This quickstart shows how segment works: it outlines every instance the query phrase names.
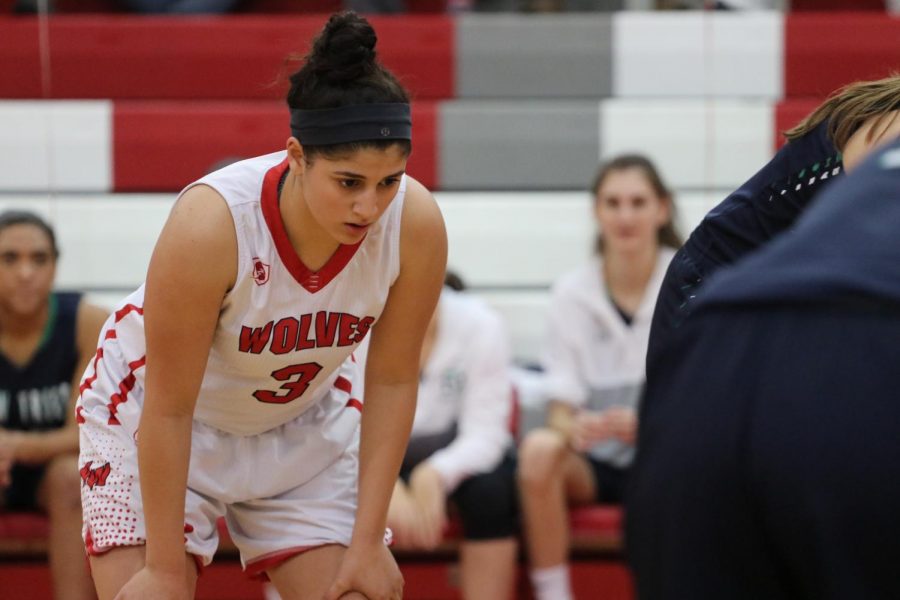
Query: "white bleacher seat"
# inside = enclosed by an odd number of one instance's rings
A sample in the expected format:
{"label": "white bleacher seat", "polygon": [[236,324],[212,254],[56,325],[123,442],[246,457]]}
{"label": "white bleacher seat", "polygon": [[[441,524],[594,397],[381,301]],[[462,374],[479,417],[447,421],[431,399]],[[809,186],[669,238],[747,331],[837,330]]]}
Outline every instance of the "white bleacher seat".
{"label": "white bleacher seat", "polygon": [[772,156],[774,147],[774,115],[771,102],[756,100],[716,100],[707,102],[694,99],[613,99],[601,102],[601,151],[604,158],[625,152],[640,152],[650,157],[657,165],[669,185],[676,189],[734,189],[756,172]]}
{"label": "white bleacher seat", "polygon": [[775,100],[783,97],[784,17],[779,11],[751,11],[731,14],[708,11],[654,12],[617,12],[613,17],[613,95],[617,97],[745,97]]}
{"label": "white bleacher seat", "polygon": [[0,101],[0,154],[4,158],[0,167],[0,189],[5,192],[24,191],[65,190],[71,192],[93,192],[111,190],[112,175],[112,101]]}

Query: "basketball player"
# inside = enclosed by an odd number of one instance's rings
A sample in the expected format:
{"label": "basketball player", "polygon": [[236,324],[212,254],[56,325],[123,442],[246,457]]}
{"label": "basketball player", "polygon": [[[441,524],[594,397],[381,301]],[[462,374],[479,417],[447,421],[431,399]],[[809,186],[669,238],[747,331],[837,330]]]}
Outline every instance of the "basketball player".
{"label": "basketball player", "polygon": [[714,276],[696,304],[696,310],[660,352],[657,377],[648,383],[647,398],[654,410],[645,412],[628,505],[627,547],[640,599],[823,600],[900,598],[900,510],[898,415],[900,308],[900,142],[896,140],[822,195],[792,230],[756,254]]}
{"label": "basketball player", "polygon": [[[238,162],[199,180],[182,192],[156,245],[145,285],[124,301],[102,330],[102,344],[85,376],[77,413],[81,426],[81,468],[89,477],[83,490],[84,534],[100,599],[189,598],[199,569],[210,562],[217,545],[216,519],[223,514],[248,572],[267,574],[284,599],[317,598],[397,599],[402,595],[402,577],[384,541],[386,513],[414,415],[420,345],[441,288],[446,256],[446,236],[437,206],[425,188],[404,174],[411,145],[411,124],[407,92],[375,59],[376,34],[367,21],[351,12],[332,15],[300,70],[291,76],[291,134],[285,151]],[[368,333],[371,338],[365,390],[360,389],[353,351]]]}
{"label": "basketball player", "polygon": [[0,214],[0,511],[46,511],[50,522],[49,557],[55,599],[74,600],[94,597],[80,538],[79,480],[77,462],[78,431],[75,425],[73,404],[77,395],[78,381],[94,351],[97,338],[107,312],[84,301],[80,294],[52,292],[58,254],[54,230],[38,215],[23,211],[8,211]]}
{"label": "basketball player", "polygon": [[879,80],[851,84],[839,90],[785,135],[789,141],[767,165],[707,214],[672,261],[662,285],[653,317],[647,359],[647,379],[654,377],[656,357],[661,347],[688,316],[701,285],[714,271],[754,251],[790,227],[818,193],[846,169],[852,169],[869,149],[900,134],[900,75]]}

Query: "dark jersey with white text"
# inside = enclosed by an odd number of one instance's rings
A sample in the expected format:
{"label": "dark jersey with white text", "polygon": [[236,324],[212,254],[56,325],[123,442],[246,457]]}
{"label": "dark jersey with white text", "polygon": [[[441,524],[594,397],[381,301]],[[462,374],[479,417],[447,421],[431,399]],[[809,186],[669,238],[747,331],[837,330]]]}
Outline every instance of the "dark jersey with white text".
{"label": "dark jersey with white text", "polygon": [[50,313],[44,334],[34,355],[26,365],[19,366],[10,361],[0,352],[0,427],[13,430],[36,431],[60,428],[66,421],[73,374],[78,365],[78,354],[76,344],[76,319],[81,293],[53,293],[50,299]]}

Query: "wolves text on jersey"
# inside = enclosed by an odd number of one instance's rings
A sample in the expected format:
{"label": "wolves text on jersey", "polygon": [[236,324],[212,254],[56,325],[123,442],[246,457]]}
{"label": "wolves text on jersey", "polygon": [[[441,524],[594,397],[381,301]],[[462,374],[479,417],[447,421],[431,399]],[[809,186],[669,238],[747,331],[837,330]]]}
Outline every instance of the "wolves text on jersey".
{"label": "wolves text on jersey", "polygon": [[339,347],[353,345],[362,341],[375,321],[375,316],[358,317],[351,314],[320,311],[314,314],[304,314],[296,317],[285,317],[275,321],[271,321],[260,327],[242,326],[239,341],[239,351],[247,353],[259,354],[267,347],[273,354],[285,354],[289,352],[315,348],[335,346]]}

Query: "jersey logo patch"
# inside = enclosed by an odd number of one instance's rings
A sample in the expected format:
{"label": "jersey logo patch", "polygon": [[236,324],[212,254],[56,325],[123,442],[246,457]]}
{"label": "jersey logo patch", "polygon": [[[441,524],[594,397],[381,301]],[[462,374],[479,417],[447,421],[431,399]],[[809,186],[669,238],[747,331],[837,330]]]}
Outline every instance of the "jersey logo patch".
{"label": "jersey logo patch", "polygon": [[264,263],[257,257],[253,257],[253,279],[257,285],[264,285],[269,279],[270,269],[270,265]]}
{"label": "jersey logo patch", "polygon": [[106,485],[106,482],[111,470],[110,464],[108,463],[96,468],[91,468],[93,461],[88,461],[80,470],[80,474],[83,481],[90,489],[94,489],[95,485],[101,487]]}

